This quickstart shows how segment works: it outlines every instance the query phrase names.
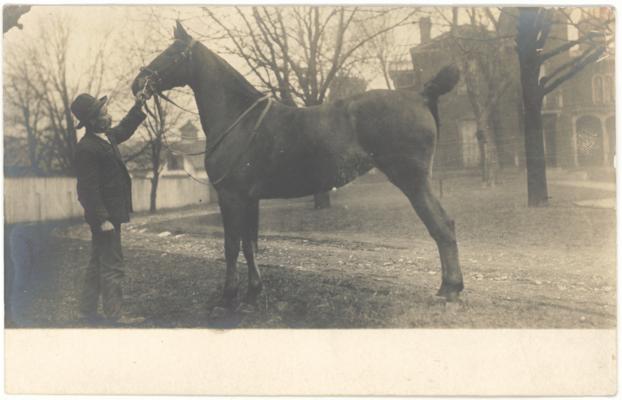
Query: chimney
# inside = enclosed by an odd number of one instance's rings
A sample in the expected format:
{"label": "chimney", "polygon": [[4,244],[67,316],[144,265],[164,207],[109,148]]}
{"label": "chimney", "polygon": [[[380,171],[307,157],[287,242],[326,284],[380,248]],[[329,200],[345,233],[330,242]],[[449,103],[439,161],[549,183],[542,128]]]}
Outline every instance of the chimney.
{"label": "chimney", "polygon": [[430,41],[431,37],[431,21],[430,17],[423,17],[419,19],[420,35],[420,44],[424,44]]}

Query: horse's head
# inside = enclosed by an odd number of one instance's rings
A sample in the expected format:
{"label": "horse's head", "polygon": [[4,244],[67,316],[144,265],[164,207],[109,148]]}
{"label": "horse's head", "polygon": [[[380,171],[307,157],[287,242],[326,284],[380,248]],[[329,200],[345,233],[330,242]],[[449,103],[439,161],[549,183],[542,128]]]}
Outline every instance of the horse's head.
{"label": "horse's head", "polygon": [[174,42],[145,67],[141,68],[141,71],[134,80],[131,87],[134,95],[144,90],[157,93],[176,87],[185,86],[189,81],[191,75],[190,64],[192,49],[196,42],[186,31],[178,20],[174,31]]}

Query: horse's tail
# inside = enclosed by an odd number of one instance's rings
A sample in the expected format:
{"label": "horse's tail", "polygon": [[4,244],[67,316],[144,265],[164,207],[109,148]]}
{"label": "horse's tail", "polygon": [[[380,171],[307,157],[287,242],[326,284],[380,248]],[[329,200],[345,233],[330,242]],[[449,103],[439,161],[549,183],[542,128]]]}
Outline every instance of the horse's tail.
{"label": "horse's tail", "polygon": [[434,78],[425,83],[422,94],[426,99],[427,104],[436,122],[437,128],[439,127],[438,102],[439,97],[451,91],[459,81],[460,77],[460,72],[457,66],[453,64],[444,67],[438,72]]}

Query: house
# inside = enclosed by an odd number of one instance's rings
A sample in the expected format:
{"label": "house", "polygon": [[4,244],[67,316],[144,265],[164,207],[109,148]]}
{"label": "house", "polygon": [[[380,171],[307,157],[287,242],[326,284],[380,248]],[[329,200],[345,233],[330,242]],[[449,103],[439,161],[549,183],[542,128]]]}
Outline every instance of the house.
{"label": "house", "polygon": [[186,176],[190,175],[193,178],[205,182],[209,181],[207,175],[204,165],[204,156],[203,152],[206,147],[206,140],[205,135],[199,134],[199,130],[190,119],[180,129],[180,140],[173,142],[168,142],[163,169],[161,173],[161,177],[182,176]]}
{"label": "house", "polygon": [[[180,135],[168,135],[162,140],[160,178],[193,178],[201,182],[207,182],[208,178],[204,166],[204,156],[203,151],[206,145],[205,135],[201,135],[191,119],[179,129]],[[135,178],[144,178],[148,179],[153,177],[150,148],[145,149],[146,141],[137,141],[130,143],[123,144],[120,148],[131,176]]]}
{"label": "house", "polygon": [[[547,165],[568,168],[585,168],[604,167],[612,171],[614,165],[615,147],[615,99],[614,58],[610,56],[586,66],[582,71],[545,97],[542,111],[543,127]],[[558,57],[552,58],[550,63],[544,65],[543,76],[584,51],[585,47],[578,46]],[[565,24],[554,25],[550,36],[565,41],[569,39],[568,31]],[[591,14],[591,18],[604,18],[601,8],[594,8]],[[560,42],[551,39],[548,47],[556,47]],[[586,22],[579,23],[579,27]]]}
{"label": "house", "polygon": [[[476,135],[477,129],[476,122],[468,96],[464,79],[461,79],[453,91],[439,99],[440,128],[434,167],[435,170],[449,170],[480,167],[479,146]],[[430,17],[423,17],[419,24],[421,41],[419,45],[410,49],[411,63],[410,69],[403,65],[389,71],[396,88],[411,87],[416,90],[423,90],[423,84],[431,79],[444,66],[452,63],[452,51],[455,33],[446,32],[432,38]],[[500,167],[520,166],[524,161],[524,153],[520,126],[521,100],[517,90],[507,90],[497,105],[490,122],[495,135]],[[476,29],[469,25],[460,25],[456,29],[461,38],[488,39],[487,33]],[[517,62],[515,53],[512,48],[506,59],[499,62]],[[502,17],[499,22],[502,29],[506,29],[509,19]]]}
{"label": "house", "polygon": [[[548,167],[576,168],[601,167],[612,169],[615,155],[615,89],[613,56],[588,65],[579,73],[545,97],[542,110],[544,145]],[[453,93],[440,98],[439,107],[441,120],[440,135],[435,163],[437,168],[452,169],[475,167],[479,164],[479,153],[477,143],[475,122],[463,79]],[[431,24],[429,18],[423,18],[420,22],[421,43],[410,50],[413,68],[394,68],[390,74],[397,88],[411,86],[420,89],[442,66],[451,63],[450,46],[451,35],[446,32],[432,39],[430,33]],[[497,140],[500,166],[524,165],[524,153],[521,89],[517,87],[506,92],[499,102],[491,123]],[[568,24],[554,23],[545,51],[555,48],[569,39]],[[542,68],[542,77],[585,49],[578,47],[552,58]],[[499,22],[500,28],[509,36],[516,32],[516,20],[508,13],[502,13]],[[498,62],[517,63],[514,47],[507,46],[507,56]],[[473,34],[467,26],[460,26],[462,36]],[[593,13],[603,12],[601,8],[594,8]],[[601,17],[595,13],[592,17]]]}

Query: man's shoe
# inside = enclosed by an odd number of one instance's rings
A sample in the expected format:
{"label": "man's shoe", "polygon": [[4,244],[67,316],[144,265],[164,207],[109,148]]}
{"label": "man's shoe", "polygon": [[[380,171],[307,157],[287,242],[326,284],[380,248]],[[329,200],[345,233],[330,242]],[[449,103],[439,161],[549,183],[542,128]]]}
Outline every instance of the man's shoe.
{"label": "man's shoe", "polygon": [[145,318],[141,317],[132,317],[124,315],[120,317],[115,319],[109,319],[108,322],[114,326],[128,326],[137,325],[142,323],[145,322]]}
{"label": "man's shoe", "polygon": [[99,315],[96,313],[80,313],[78,320],[79,323],[87,325],[98,325],[104,322],[103,318]]}

